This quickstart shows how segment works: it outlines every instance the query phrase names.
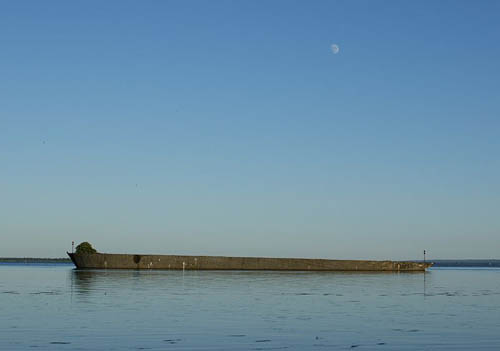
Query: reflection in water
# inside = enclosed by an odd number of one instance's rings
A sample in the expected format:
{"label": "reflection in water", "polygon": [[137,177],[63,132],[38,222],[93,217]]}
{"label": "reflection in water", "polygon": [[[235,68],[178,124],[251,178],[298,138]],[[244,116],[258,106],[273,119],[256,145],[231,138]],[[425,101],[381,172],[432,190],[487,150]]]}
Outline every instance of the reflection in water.
{"label": "reflection in water", "polygon": [[[282,291],[281,294],[304,295],[314,295],[318,293],[314,291],[326,283],[330,284],[335,283],[338,290],[354,282],[364,282],[368,285],[383,280],[390,284],[400,284],[401,279],[415,282],[419,281],[418,277],[423,276],[423,286],[425,295],[426,284],[425,275],[431,273],[413,272],[307,272],[285,271],[184,271],[152,270],[111,270],[73,269],[69,271],[71,283],[71,291],[78,295],[83,295],[118,293],[124,289],[130,289],[134,291],[148,290],[155,291],[159,290],[167,291],[174,295],[182,293],[192,293],[195,289],[216,287],[227,289],[237,288],[243,285],[254,286],[262,285],[272,287],[278,282],[302,290],[297,292]],[[327,296],[336,293],[328,291],[320,294]],[[368,291],[368,286],[361,291]],[[337,293],[337,297],[344,294]],[[182,292],[187,288],[188,292]]]}
{"label": "reflection in water", "polygon": [[424,299],[426,296],[426,277],[427,273],[428,272],[424,271],[423,276],[423,289]]}
{"label": "reflection in water", "polygon": [[105,294],[109,291],[122,288],[128,284],[139,286],[141,284],[147,284],[147,281],[154,277],[151,276],[151,271],[125,270],[109,270],[73,269],[68,272],[71,278],[72,291],[78,295]]}
{"label": "reflection in water", "polygon": [[71,276],[72,285],[78,293],[85,294],[90,293],[92,290],[93,279],[97,278],[98,272],[89,270],[81,270],[75,269],[68,272]]}

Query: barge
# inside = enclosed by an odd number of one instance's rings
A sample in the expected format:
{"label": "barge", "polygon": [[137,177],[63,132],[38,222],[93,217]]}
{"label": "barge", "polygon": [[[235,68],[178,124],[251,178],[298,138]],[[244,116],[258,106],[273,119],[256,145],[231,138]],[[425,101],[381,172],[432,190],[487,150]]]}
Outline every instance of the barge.
{"label": "barge", "polygon": [[425,262],[399,261],[342,260],[323,259],[289,258],[243,257],[209,256],[163,255],[118,254],[100,253],[68,253],[67,253],[77,268],[86,269],[137,269],[174,270],[258,270],[281,271],[390,271],[397,272],[424,271],[433,264]]}

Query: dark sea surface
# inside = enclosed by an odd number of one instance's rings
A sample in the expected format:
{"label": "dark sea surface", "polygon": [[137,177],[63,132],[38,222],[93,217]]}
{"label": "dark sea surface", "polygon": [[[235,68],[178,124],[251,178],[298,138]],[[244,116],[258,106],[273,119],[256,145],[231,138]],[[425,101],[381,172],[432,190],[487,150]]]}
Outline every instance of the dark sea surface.
{"label": "dark sea surface", "polygon": [[353,350],[500,350],[500,268],[434,268],[426,273],[319,273],[293,272],[129,271],[75,270],[71,264],[0,264],[0,350]]}

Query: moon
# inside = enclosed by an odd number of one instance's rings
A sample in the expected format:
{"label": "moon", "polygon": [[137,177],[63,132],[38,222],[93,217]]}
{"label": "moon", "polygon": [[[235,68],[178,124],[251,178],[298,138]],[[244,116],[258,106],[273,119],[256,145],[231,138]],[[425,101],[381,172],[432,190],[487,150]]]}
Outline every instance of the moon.
{"label": "moon", "polygon": [[340,50],[339,46],[336,44],[332,44],[331,46],[331,50],[333,53],[334,54],[338,54]]}

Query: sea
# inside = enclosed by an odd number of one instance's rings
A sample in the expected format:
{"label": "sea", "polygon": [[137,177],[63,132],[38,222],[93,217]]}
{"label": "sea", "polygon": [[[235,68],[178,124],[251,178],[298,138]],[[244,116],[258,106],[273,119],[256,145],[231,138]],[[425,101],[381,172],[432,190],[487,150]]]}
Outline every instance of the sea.
{"label": "sea", "polygon": [[500,268],[432,268],[425,273],[387,273],[202,271],[76,270],[72,264],[30,264],[2,263],[0,267],[0,350],[354,350],[500,350]]}

